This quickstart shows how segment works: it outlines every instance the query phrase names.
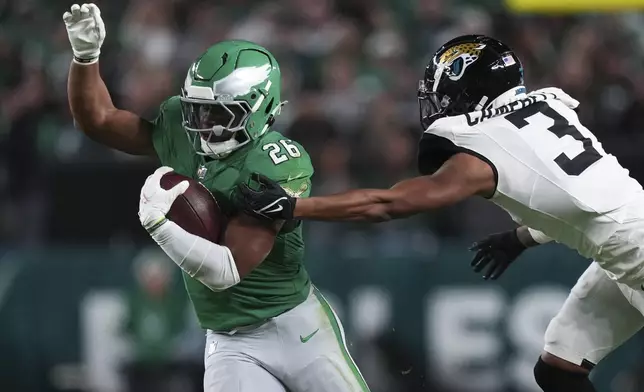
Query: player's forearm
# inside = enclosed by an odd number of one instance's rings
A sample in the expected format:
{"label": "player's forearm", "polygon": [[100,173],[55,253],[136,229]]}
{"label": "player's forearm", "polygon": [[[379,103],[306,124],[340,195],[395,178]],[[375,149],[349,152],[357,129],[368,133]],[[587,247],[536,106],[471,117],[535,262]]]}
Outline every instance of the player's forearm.
{"label": "player's forearm", "polygon": [[107,118],[109,112],[115,110],[113,103],[106,86],[100,75],[98,63],[87,65],[82,65],[72,61],[70,68],[68,79],[68,100],[71,112],[76,122],[84,132],[90,133],[98,131],[106,126]]}
{"label": "player's forearm", "polygon": [[379,222],[408,217],[423,212],[451,205],[466,198],[472,194],[469,190],[454,184],[443,184],[433,176],[421,176],[397,182],[391,189],[360,189],[330,196],[298,199],[295,205],[294,218],[304,219],[338,221],[364,221]]}
{"label": "player's forearm", "polygon": [[517,236],[519,240],[524,246],[528,247],[532,247],[536,246],[552,241],[552,239],[548,237],[540,231],[533,230],[526,226],[522,226],[516,229]]}
{"label": "player's forearm", "polygon": [[167,221],[151,233],[152,237],[170,258],[186,273],[214,291],[224,290],[239,283],[240,277],[235,261],[231,252],[226,246],[222,246],[187,232],[172,221]]}
{"label": "player's forearm", "polygon": [[82,65],[72,61],[69,73],[68,82],[68,100],[71,112],[77,125],[87,136],[100,143],[112,148],[135,155],[155,155],[151,139],[151,124],[133,113],[115,108],[112,99],[104,82],[100,75],[98,63]]}
{"label": "player's forearm", "polygon": [[391,190],[369,189],[358,189],[335,195],[320,197],[314,197],[298,199],[295,205],[294,213],[294,217],[298,219],[304,219],[328,221],[365,221],[378,222],[390,220],[400,216],[395,209],[390,196]]}

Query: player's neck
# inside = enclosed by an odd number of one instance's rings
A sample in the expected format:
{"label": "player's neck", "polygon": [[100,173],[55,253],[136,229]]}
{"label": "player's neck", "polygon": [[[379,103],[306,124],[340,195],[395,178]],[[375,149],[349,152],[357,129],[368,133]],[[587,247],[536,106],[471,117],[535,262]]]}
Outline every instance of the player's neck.
{"label": "player's neck", "polygon": [[490,109],[494,109],[519,99],[524,98],[527,94],[526,88],[523,86],[519,86],[511,89],[502,94],[495,99],[490,104],[487,108]]}

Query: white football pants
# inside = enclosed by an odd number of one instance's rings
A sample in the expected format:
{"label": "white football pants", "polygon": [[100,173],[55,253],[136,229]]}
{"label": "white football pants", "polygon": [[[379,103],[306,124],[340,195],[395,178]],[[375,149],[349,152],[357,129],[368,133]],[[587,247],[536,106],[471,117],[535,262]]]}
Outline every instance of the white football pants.
{"label": "white football pants", "polygon": [[350,355],[347,349],[342,325],[328,303],[317,289],[313,287],[307,300],[293,309],[253,328],[241,329],[232,334],[208,331],[206,340],[205,359],[204,392],[369,392],[368,387]]}
{"label": "white football pants", "polygon": [[549,324],[545,334],[545,351],[576,365],[597,364],[606,356],[644,327],[644,291],[635,289],[611,279],[598,263],[593,262],[580,278],[570,293],[562,308]]}

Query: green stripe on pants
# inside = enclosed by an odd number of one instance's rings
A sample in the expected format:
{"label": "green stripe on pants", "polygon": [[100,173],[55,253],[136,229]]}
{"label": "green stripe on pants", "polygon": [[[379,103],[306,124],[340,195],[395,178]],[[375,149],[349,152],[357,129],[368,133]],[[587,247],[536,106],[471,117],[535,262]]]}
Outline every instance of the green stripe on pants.
{"label": "green stripe on pants", "polygon": [[344,340],[342,331],[338,320],[336,317],[334,312],[329,304],[319,290],[315,286],[313,289],[314,294],[322,306],[324,311],[328,318],[345,360],[356,378],[363,392],[370,392],[366,382],[360,372],[349,353]]}

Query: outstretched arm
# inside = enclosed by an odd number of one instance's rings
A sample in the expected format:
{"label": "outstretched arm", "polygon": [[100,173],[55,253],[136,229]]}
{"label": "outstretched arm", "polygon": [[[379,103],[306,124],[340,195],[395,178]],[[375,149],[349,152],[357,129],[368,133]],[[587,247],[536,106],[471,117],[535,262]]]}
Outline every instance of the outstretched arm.
{"label": "outstretched arm", "polygon": [[247,186],[239,187],[238,199],[243,208],[252,215],[261,216],[270,219],[304,219],[334,221],[367,221],[378,222],[407,217],[422,212],[454,204],[474,195],[492,196],[496,183],[494,172],[489,164],[469,154],[460,153],[451,157],[434,175],[417,177],[399,182],[390,189],[360,189],[329,196],[297,199],[290,197],[275,184],[264,179],[260,179],[260,189],[254,190]]}
{"label": "outstretched arm", "polygon": [[74,59],[71,64],[68,79],[68,101],[72,115],[78,127],[90,138],[109,147],[128,153],[136,155],[155,155],[151,137],[152,129],[152,124],[133,113],[115,108],[106,86],[100,75],[98,61],[101,46],[105,37],[105,28],[98,7],[93,4],[79,6],[75,4],[63,17],[74,54]]}
{"label": "outstretched arm", "polygon": [[389,189],[360,189],[329,196],[298,199],[295,205],[294,218],[299,219],[338,221],[368,221],[379,222],[402,218],[426,211],[454,204],[478,192],[476,184],[462,180],[456,172],[456,161],[470,156],[464,156],[446,164],[442,170],[431,176],[421,176],[401,181]]}
{"label": "outstretched arm", "polygon": [[468,191],[452,184],[444,184],[441,179],[433,176],[421,176],[399,182],[390,189],[359,189],[329,196],[300,199],[296,200],[293,216],[296,219],[303,219],[333,221],[368,221],[379,222],[406,217],[428,210],[453,204],[471,195]]}

